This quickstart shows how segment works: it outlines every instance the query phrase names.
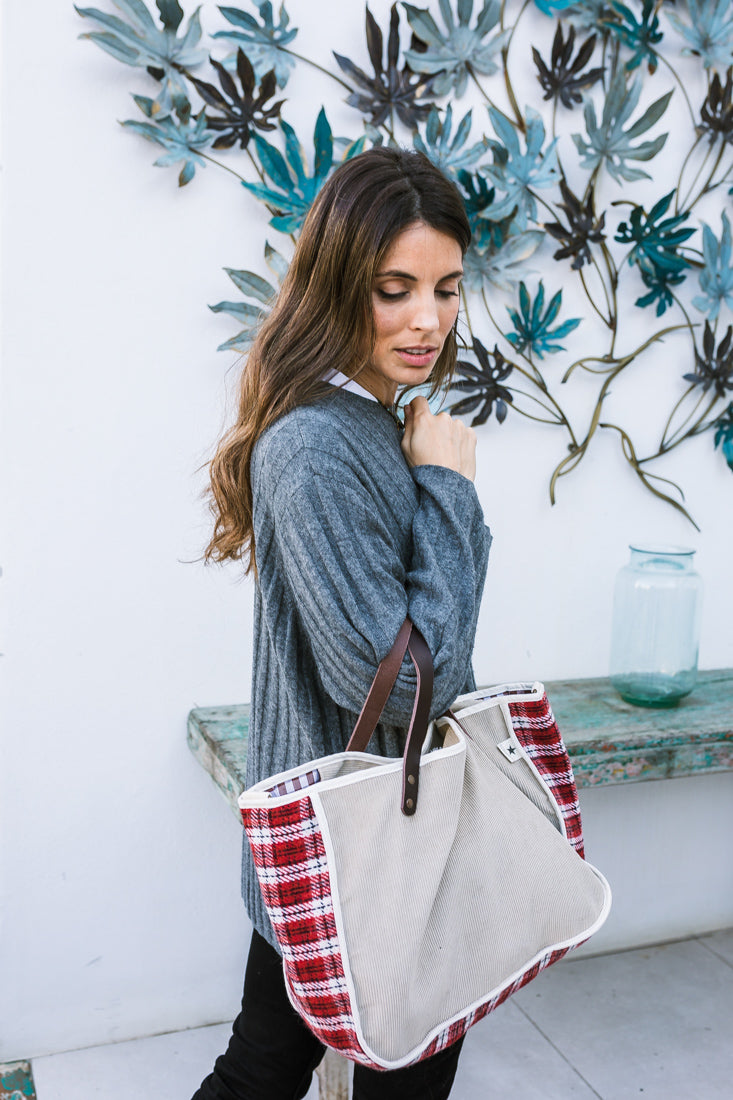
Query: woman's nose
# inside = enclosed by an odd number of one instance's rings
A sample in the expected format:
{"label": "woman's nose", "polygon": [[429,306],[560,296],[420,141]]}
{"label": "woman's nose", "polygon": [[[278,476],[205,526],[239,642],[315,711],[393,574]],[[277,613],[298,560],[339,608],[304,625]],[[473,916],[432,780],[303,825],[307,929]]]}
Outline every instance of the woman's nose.
{"label": "woman's nose", "polygon": [[439,320],[436,301],[434,295],[432,294],[416,297],[414,303],[414,310],[411,319],[411,327],[416,330],[429,332],[436,330],[439,326]]}

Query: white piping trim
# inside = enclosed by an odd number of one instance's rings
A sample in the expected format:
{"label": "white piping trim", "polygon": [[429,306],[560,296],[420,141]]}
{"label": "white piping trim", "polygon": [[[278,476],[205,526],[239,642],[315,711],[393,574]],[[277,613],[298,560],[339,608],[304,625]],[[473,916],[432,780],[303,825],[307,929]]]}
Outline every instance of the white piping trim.
{"label": "white piping trim", "polygon": [[538,681],[531,682],[520,682],[504,684],[488,689],[482,689],[459,697],[449,709],[458,716],[467,716],[474,713],[500,704],[503,700],[503,696],[510,696],[512,702],[530,702],[542,698],[545,692],[544,685]]}
{"label": "white piping trim", "polygon": [[[296,801],[308,793],[317,790],[332,790],[401,770],[403,766],[403,758],[379,756],[364,752],[351,751],[336,754],[300,765],[261,781],[241,793],[237,802],[240,809],[284,806]],[[352,772],[348,774],[325,779],[288,794],[272,796],[268,793],[271,788],[288,779],[310,770],[322,770],[331,762],[345,760],[367,761],[370,767]],[[440,760],[465,750],[462,742],[445,748],[435,749],[421,757],[420,771]],[[464,736],[461,732],[461,742]]]}
{"label": "white piping trim", "polygon": [[321,831],[329,874],[333,911],[340,951],[345,983],[347,987],[356,1037],[359,1044],[368,1057],[373,1057],[367,1044],[363,1033],[356,997],[355,984],[350,965],[348,946],[346,939],[338,883],[334,872],[336,867],[335,854],[327,819],[320,798],[317,794],[312,800],[313,809]]}

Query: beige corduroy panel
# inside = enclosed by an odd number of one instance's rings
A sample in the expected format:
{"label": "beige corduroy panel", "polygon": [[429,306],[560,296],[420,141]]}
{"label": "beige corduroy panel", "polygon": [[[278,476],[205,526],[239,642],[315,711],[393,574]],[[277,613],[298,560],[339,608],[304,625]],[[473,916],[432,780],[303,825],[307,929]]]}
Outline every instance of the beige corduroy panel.
{"label": "beige corduroy panel", "polygon": [[[561,814],[545,786],[538,778],[515,735],[506,711],[506,703],[496,700],[479,710],[465,714],[458,699],[454,712],[462,729],[472,741],[477,752],[485,754],[491,767],[497,767],[535,804],[555,827],[564,832]],[[518,750],[519,759],[510,760],[496,750],[497,745],[509,739],[513,740]],[[469,711],[474,708],[470,705],[464,709]],[[439,725],[446,728],[444,719]]]}
{"label": "beige corduroy panel", "polygon": [[[382,1064],[405,1061],[446,1023],[486,1000],[548,949],[584,939],[604,917],[608,907],[608,885],[593,867],[581,859],[561,834],[542,783],[525,764],[500,763],[501,752],[489,743],[506,734],[501,725],[465,719],[472,736],[449,730],[446,742],[455,742],[422,758],[417,813],[409,818],[400,813],[401,772],[366,771],[344,786],[314,788],[314,804],[329,850],[332,889],[356,1020],[364,1044]],[[532,781],[537,789],[528,800],[522,788]]]}

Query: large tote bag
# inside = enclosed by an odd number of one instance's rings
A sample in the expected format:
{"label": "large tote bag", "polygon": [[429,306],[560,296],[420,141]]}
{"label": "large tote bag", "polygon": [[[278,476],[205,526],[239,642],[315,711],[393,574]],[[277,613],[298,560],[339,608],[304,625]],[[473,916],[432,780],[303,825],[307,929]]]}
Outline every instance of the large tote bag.
{"label": "large tote bag", "polygon": [[[567,754],[541,683],[517,683],[460,697],[447,714],[430,724],[428,748],[424,752],[432,687],[432,659],[423,638],[407,619],[388,657],[382,662],[346,750],[269,778],[242,793],[239,802],[266,906],[283,953],[286,986],[293,1005],[322,1043],[363,1065],[391,1071],[436,1054],[604,923],[610,907],[610,890],[604,877],[584,859],[577,794]],[[403,759],[384,758],[365,751],[408,648],[417,673],[416,699]]]}

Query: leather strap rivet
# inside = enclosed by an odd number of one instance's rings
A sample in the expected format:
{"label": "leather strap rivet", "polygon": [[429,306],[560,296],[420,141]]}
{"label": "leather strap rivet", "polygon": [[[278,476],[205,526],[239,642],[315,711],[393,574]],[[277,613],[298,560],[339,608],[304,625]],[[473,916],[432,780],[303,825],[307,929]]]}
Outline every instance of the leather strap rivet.
{"label": "leather strap rivet", "polygon": [[414,803],[413,799],[407,799],[406,802],[406,806],[408,809],[412,809],[414,805]]}
{"label": "leather strap rivet", "polygon": [[414,786],[415,782],[415,776],[410,774],[407,778],[410,785]]}

